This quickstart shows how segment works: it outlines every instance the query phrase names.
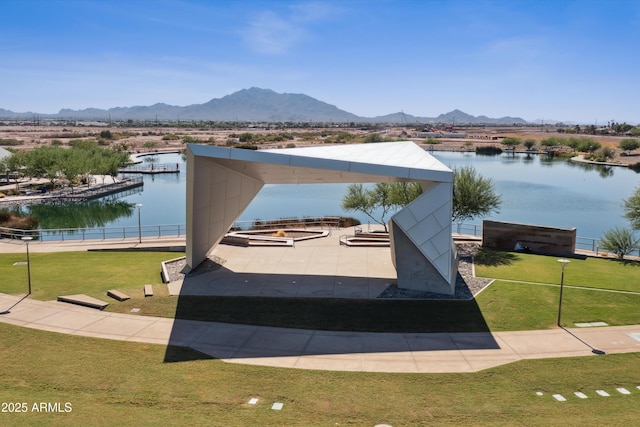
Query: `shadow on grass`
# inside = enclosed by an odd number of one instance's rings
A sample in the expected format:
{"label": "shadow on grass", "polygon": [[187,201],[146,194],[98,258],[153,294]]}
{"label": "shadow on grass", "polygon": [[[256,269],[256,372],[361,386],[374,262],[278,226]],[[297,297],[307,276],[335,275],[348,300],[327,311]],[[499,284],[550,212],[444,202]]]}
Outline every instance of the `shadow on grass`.
{"label": "shadow on grass", "polygon": [[478,265],[489,266],[511,265],[514,262],[518,260],[517,255],[511,252],[502,251],[484,248],[480,248],[474,257],[474,263]]}
{"label": "shadow on grass", "polygon": [[195,360],[204,360],[215,359],[215,358],[206,354],[193,349],[188,347],[178,346],[172,345],[168,345],[165,353],[165,357],[164,361],[168,363],[173,362],[181,362]]}
{"label": "shadow on grass", "polygon": [[[380,299],[313,297],[291,297],[259,296],[266,286],[280,286],[298,281],[300,288],[304,286],[314,287],[327,282],[339,284],[357,293],[357,287],[368,289],[369,278],[363,277],[239,274],[230,274],[225,268],[198,275],[197,286],[187,283],[194,278],[186,278],[182,288],[193,294],[200,288],[201,293],[213,292],[217,277],[225,277],[218,285],[225,288],[225,295],[180,295],[165,361],[169,362],[201,359],[198,354],[185,352],[176,358],[174,346],[187,346],[218,358],[276,357],[373,352],[395,352],[474,349],[499,349],[475,300]],[[257,295],[247,295],[247,283],[265,283],[256,289]],[[229,289],[234,286],[245,295],[233,295]]]}

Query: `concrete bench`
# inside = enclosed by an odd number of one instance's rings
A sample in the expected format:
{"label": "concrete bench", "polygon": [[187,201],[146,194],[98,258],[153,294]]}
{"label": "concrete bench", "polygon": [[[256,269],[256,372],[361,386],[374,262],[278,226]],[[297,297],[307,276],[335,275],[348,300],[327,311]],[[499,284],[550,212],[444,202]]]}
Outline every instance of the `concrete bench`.
{"label": "concrete bench", "polygon": [[130,299],[130,296],[127,295],[117,290],[108,290],[107,292],[107,296],[108,296],[122,302],[123,301]]}
{"label": "concrete bench", "polygon": [[64,302],[102,310],[110,304],[101,300],[82,294],[75,294],[77,295],[58,296],[57,301]]}
{"label": "concrete bench", "polygon": [[249,238],[247,237],[236,236],[230,235],[225,235],[221,241],[219,243],[224,244],[236,246],[248,247],[249,245]]}
{"label": "concrete bench", "polygon": [[144,285],[144,295],[145,297],[149,297],[153,296],[153,289],[152,285]]}

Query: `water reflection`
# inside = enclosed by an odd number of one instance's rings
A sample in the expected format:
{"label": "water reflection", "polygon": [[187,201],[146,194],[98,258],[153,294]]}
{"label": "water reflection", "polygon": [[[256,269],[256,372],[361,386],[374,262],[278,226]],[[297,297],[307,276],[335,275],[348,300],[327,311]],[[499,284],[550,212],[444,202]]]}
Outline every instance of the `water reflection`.
{"label": "water reflection", "polygon": [[102,199],[79,203],[43,203],[26,206],[25,209],[29,215],[35,216],[38,220],[41,229],[76,228],[86,228],[103,227],[121,218],[131,217],[134,213],[135,208],[135,204],[120,200],[108,199]]}
{"label": "water reflection", "polygon": [[581,169],[585,171],[593,171],[597,172],[603,178],[608,178],[614,176],[614,167],[607,165],[601,165],[589,163],[585,163],[573,162],[570,161],[566,163],[568,167]]}

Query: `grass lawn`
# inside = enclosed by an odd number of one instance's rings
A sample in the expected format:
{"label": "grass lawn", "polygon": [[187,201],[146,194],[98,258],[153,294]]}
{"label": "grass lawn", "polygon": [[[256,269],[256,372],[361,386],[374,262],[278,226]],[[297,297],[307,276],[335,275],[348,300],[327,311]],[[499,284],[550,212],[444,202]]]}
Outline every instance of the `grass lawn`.
{"label": "grass lawn", "polygon": [[[508,282],[497,280],[476,298],[480,310],[491,331],[550,329],[556,327],[559,301],[559,287],[517,282]],[[599,321],[614,326],[636,324],[640,324],[640,294],[629,294],[577,289],[565,287],[563,296],[562,315],[562,324],[567,327],[574,327],[576,323],[582,323]]]}
{"label": "grass lawn", "polygon": [[[176,253],[122,252],[76,252],[32,254],[32,298],[50,301],[63,294],[83,293],[111,302],[106,311],[129,313],[132,308],[140,308],[139,315],[144,315],[198,320],[313,329],[385,332],[452,332],[524,330],[556,328],[559,287],[507,281],[524,279],[528,282],[558,283],[560,267],[556,257],[551,257],[482,250],[475,274],[500,279],[486,289],[473,301],[387,300],[361,300],[306,298],[210,297],[170,297],[160,278],[160,262],[180,256]],[[589,258],[585,260],[573,260],[566,268],[563,307],[563,325],[570,326],[579,322],[603,321],[611,325],[640,324],[640,294],[623,294],[571,288],[570,285],[598,288],[608,276],[612,278],[605,287],[610,289],[637,290],[640,267],[632,263],[623,263],[613,260]],[[13,294],[26,292],[26,265],[12,265],[25,259],[25,254],[1,254],[0,259],[0,292]],[[119,289],[133,298],[125,302],[118,302],[105,296],[106,289]],[[145,298],[142,288],[143,284],[154,284],[154,298]]]}
{"label": "grass lawn", "polygon": [[[383,423],[395,426],[410,425],[635,425],[640,415],[640,391],[639,354],[631,354],[523,361],[473,374],[400,374],[329,372],[274,368],[231,364],[212,359],[170,363],[164,363],[165,346],[86,338],[28,329],[0,323],[2,342],[0,349],[0,398],[1,402],[25,402],[30,410],[26,413],[0,413],[2,425],[168,425],[263,426],[267,425],[310,426],[344,425],[367,426]],[[31,411],[34,402],[70,402],[72,410],[66,413],[39,413]],[[563,394],[569,401],[560,403],[552,398],[553,393]],[[608,391],[612,397],[598,397],[594,391],[600,389]],[[285,407],[280,411],[270,410],[273,402],[281,402]],[[582,401],[572,394],[581,390],[590,398]],[[631,390],[631,395],[623,395],[615,391],[618,386]],[[254,397],[260,399],[255,406],[247,404]],[[175,353],[191,351],[184,349],[171,349]]]}
{"label": "grass lawn", "polygon": [[[559,257],[528,254],[482,249],[475,258],[475,271],[477,276],[499,279],[556,284],[560,284],[561,278],[561,266],[558,261]],[[564,284],[568,285],[625,291],[640,292],[640,262],[629,261],[625,262],[614,259],[589,257],[585,259],[572,258],[565,268]]]}
{"label": "grass lawn", "polygon": [[[99,298],[105,298],[105,292],[110,289],[140,288],[140,295],[144,284],[162,284],[160,262],[178,257],[180,253],[158,252],[81,252],[30,253],[31,264],[32,298],[40,300],[54,300],[60,295],[75,294],[82,293]],[[0,276],[3,280],[0,284],[0,292],[10,294],[26,293],[28,286],[26,265],[13,265],[17,262],[26,262],[26,254],[0,254]]]}
{"label": "grass lawn", "polygon": [[[2,425],[205,425],[235,426],[256,425],[317,426],[390,424],[394,425],[635,425],[640,416],[640,353],[522,361],[472,374],[400,374],[333,372],[285,369],[225,363],[182,348],[79,337],[23,328],[0,323],[0,401],[27,404],[27,413],[0,413]],[[76,253],[32,254],[33,297],[47,301],[61,294],[84,293],[104,299],[105,290],[117,287],[134,298],[124,303],[112,302],[108,309],[125,312],[139,306],[142,314],[243,322],[272,322],[283,326],[316,327],[320,324],[347,329],[356,326],[364,330],[402,330],[410,326],[404,319],[410,319],[418,330],[512,330],[556,327],[558,287],[508,281],[527,272],[526,281],[554,283],[539,269],[560,269],[555,258],[528,256],[507,260],[501,255],[503,265],[477,268],[487,275],[505,275],[471,302],[403,301],[298,300],[255,298],[171,298],[159,281],[160,261],[177,257],[169,253]],[[611,324],[640,323],[640,295],[566,288],[563,306],[564,323],[601,320]],[[1,254],[0,259],[0,293],[24,293],[26,289],[26,266],[13,266],[15,261],[24,261],[25,255]],[[613,263],[597,265],[583,276],[585,282],[569,282],[571,268],[579,262],[573,259],[566,271],[566,284],[595,287],[607,273],[596,273],[605,265],[636,281],[637,267]],[[31,409],[39,402],[70,404],[71,413],[37,413]],[[142,284],[154,283],[155,297],[143,298]],[[282,411],[270,410],[275,401],[285,404]],[[551,397],[557,392],[569,400],[561,403]],[[607,390],[611,397],[598,397],[594,390]],[[590,398],[582,400],[572,394],[582,390]],[[630,396],[616,392],[617,386],[631,390]],[[625,286],[622,278],[608,286]],[[258,405],[248,405],[250,398],[259,398]],[[580,267],[588,271],[592,264],[587,262]],[[165,359],[185,361],[167,363]],[[515,267],[521,274],[512,275]]]}

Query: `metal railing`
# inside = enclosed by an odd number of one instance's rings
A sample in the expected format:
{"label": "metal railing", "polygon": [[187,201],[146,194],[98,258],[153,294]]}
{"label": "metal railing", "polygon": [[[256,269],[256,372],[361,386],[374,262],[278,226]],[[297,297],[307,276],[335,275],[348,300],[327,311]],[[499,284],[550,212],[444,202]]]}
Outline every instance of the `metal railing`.
{"label": "metal railing", "polygon": [[[19,240],[26,236],[32,236],[34,241],[49,242],[69,242],[89,240],[130,239],[141,237],[147,239],[169,237],[181,237],[186,235],[186,224],[162,224],[154,225],[85,228],[40,229],[36,230],[28,230],[0,227],[0,239],[10,239]],[[232,230],[267,229],[292,228],[326,228],[330,230],[340,228],[340,222],[338,217],[321,217],[319,218],[298,218],[271,220],[237,221],[233,225]],[[576,248],[596,253],[605,252],[599,246],[600,239],[595,238],[576,236]],[[454,223],[453,232],[458,234],[471,235],[477,237],[482,237],[482,224]],[[630,254],[640,256],[640,246]]]}
{"label": "metal railing", "polygon": [[305,228],[336,229],[340,228],[340,217],[309,217],[297,218],[282,218],[270,220],[256,220],[236,221],[232,226],[232,230],[242,231],[254,229],[270,229],[293,228]]}
{"label": "metal railing", "polygon": [[152,163],[144,163],[130,166],[120,169],[119,172],[124,174],[129,173],[140,173],[159,172],[157,173],[166,172],[171,172],[175,173],[180,172],[180,167],[179,163],[164,164]]}
{"label": "metal railing", "polygon": [[183,224],[164,224],[162,225],[124,226],[116,227],[76,228],[49,229],[27,230],[0,227],[0,238],[14,240],[19,240],[26,236],[32,237],[33,241],[46,242],[73,242],[89,240],[110,240],[139,238],[141,237],[146,239],[168,237],[181,237],[185,235],[187,227]]}

